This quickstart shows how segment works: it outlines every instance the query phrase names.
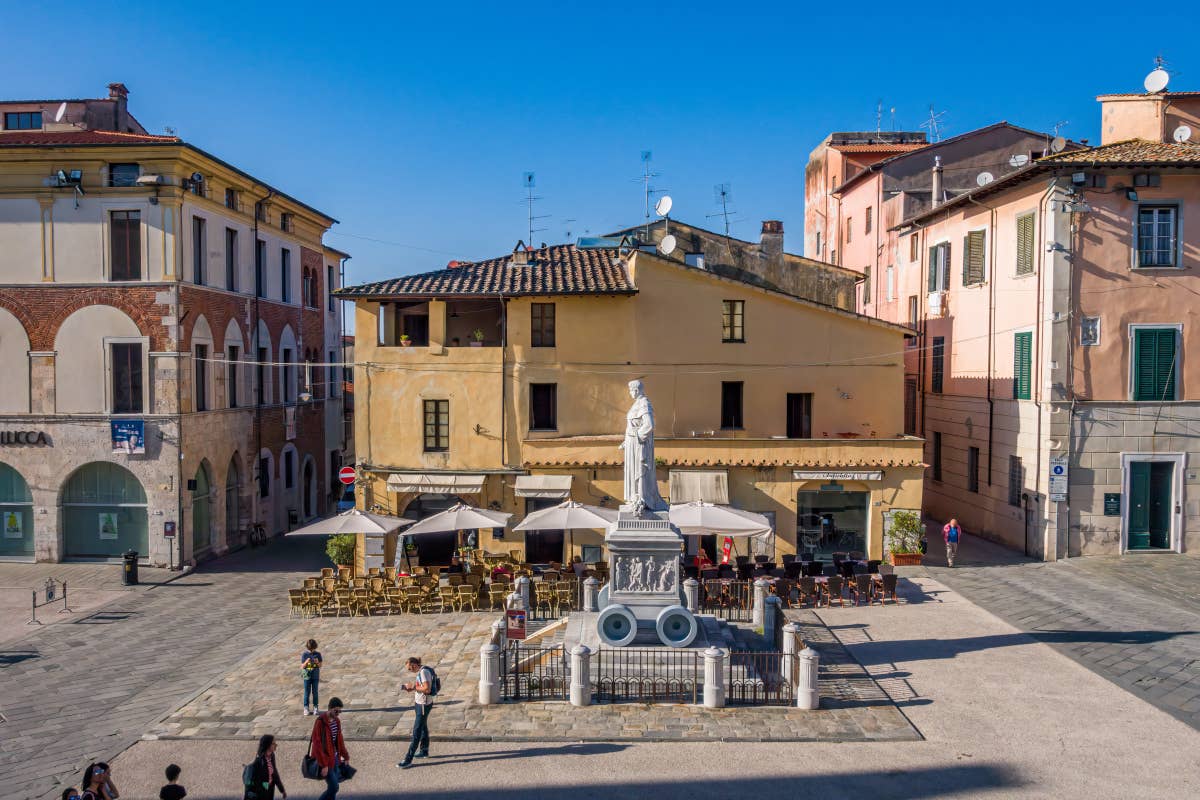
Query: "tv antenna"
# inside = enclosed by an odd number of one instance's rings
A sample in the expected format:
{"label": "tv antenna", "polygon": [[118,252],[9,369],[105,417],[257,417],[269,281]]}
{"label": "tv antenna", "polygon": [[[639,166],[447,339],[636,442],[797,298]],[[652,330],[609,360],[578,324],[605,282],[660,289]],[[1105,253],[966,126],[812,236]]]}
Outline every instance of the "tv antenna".
{"label": "tv antenna", "polygon": [[567,244],[572,243],[572,232],[571,227],[572,223],[576,222],[577,218],[569,218],[562,221],[567,226],[565,230],[565,240]]}
{"label": "tv antenna", "polygon": [[731,183],[722,183],[714,186],[714,200],[721,207],[721,211],[712,214],[706,215],[706,218],[723,217],[724,221],[725,233],[727,239],[730,235],[730,221],[729,217],[731,212],[728,206],[732,203],[731,188]]}
{"label": "tv antenna", "polygon": [[1052,126],[1053,132],[1053,137],[1058,137],[1060,129],[1065,127],[1069,125],[1069,121],[1063,120],[1057,122]]}
{"label": "tv antenna", "polygon": [[1165,68],[1166,63],[1162,56],[1158,55],[1155,59],[1155,68],[1144,78],[1144,87],[1147,93],[1156,93],[1164,91],[1166,89],[1170,79],[1170,75]]}
{"label": "tv antenna", "polygon": [[882,99],[877,101],[876,116],[876,132],[877,134],[881,132],[882,119],[883,115],[883,106]]}
{"label": "tv antenna", "polygon": [[652,150],[644,150],[640,152],[640,157],[643,164],[643,174],[634,180],[643,183],[644,201],[644,225],[643,238],[649,238],[650,212],[650,196],[665,190],[655,189],[650,182],[652,178],[659,177],[661,173],[651,171]]}
{"label": "tv antenna", "polygon": [[927,129],[932,142],[939,142],[941,137],[942,118],[947,112],[935,112],[934,105],[930,103],[929,110],[929,118],[919,126]]}
{"label": "tv antenna", "polygon": [[535,173],[531,171],[522,173],[522,183],[526,190],[525,202],[527,206],[528,230],[527,246],[533,247],[533,233],[545,231],[547,228],[534,228],[534,221],[547,218],[551,215],[534,215],[533,210],[534,203],[544,198],[534,195],[533,190],[536,185]]}

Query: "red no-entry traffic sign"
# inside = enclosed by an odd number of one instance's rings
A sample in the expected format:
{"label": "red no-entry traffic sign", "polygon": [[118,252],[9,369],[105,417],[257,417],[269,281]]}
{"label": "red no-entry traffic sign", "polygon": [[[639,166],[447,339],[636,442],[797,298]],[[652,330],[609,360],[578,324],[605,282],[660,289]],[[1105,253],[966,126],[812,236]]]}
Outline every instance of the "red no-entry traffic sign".
{"label": "red no-entry traffic sign", "polygon": [[350,466],[345,466],[340,469],[338,474],[341,482],[346,485],[351,485],[355,483],[356,477],[355,469]]}

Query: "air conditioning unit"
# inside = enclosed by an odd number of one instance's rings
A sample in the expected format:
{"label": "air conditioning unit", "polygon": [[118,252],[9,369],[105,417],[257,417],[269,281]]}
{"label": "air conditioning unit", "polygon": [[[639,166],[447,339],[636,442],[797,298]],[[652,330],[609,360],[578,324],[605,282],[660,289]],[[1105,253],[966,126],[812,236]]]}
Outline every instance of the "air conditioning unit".
{"label": "air conditioning unit", "polygon": [[929,292],[927,305],[929,318],[942,318],[947,316],[948,310],[947,306],[948,294],[946,291]]}

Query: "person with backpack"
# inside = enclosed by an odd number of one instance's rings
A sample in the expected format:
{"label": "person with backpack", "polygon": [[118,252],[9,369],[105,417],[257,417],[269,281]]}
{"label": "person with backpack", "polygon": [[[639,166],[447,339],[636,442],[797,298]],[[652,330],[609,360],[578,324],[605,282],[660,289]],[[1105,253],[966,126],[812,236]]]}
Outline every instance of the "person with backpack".
{"label": "person with backpack", "polygon": [[274,800],[276,787],[280,790],[281,797],[285,800],[288,795],[282,783],[279,771],[276,766],[275,753],[277,746],[273,735],[267,734],[260,737],[256,759],[244,767],[243,774],[244,793],[243,800]]}
{"label": "person with backpack", "polygon": [[353,776],[353,771],[349,766],[349,758],[339,717],[343,709],[343,703],[340,698],[334,697],[329,702],[327,711],[319,714],[314,724],[309,743],[311,755],[316,761],[319,768],[318,778],[326,781],[326,789],[317,800],[335,800],[341,782]]}
{"label": "person with backpack", "polygon": [[954,567],[955,560],[962,531],[957,520],[952,518],[944,527],[943,531],[946,548],[947,562],[949,567]]}
{"label": "person with backpack", "polygon": [[409,657],[406,664],[408,670],[416,675],[415,681],[401,685],[403,689],[414,693],[414,711],[415,715],[410,746],[404,759],[396,765],[401,769],[411,768],[413,758],[427,758],[429,754],[428,716],[433,704],[433,699],[440,691],[441,683],[432,667],[423,666],[420,657]]}

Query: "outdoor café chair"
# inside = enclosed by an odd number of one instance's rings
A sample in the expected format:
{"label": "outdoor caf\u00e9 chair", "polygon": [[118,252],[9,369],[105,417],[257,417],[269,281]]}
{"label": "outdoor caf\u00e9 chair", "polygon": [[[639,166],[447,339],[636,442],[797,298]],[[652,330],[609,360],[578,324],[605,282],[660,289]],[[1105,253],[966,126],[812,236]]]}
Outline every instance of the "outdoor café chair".
{"label": "outdoor caf\u00e9 chair", "polygon": [[535,591],[535,609],[539,609],[545,607],[547,611],[553,613],[557,605],[557,598],[552,585],[543,581],[533,584]]}
{"label": "outdoor caf\u00e9 chair", "polygon": [[805,564],[805,570],[804,575],[812,577],[821,577],[824,573],[824,562],[817,560],[813,560]]}
{"label": "outdoor caf\u00e9 chair", "polygon": [[815,578],[810,576],[806,576],[798,579],[796,583],[797,593],[798,594],[797,605],[803,606],[806,603],[810,602],[814,604],[818,603],[818,596]]}
{"label": "outdoor caf\u00e9 chair", "polygon": [[864,559],[864,553],[861,551],[850,551],[848,555],[849,555],[850,560],[860,561]]}
{"label": "outdoor caf\u00e9 chair", "polygon": [[541,573],[541,578],[544,580],[553,582],[558,581],[561,577],[561,573],[556,570],[546,570]]}
{"label": "outdoor caf\u00e9 chair", "polygon": [[822,569],[822,574],[826,577],[832,577],[836,576],[840,577],[839,571],[837,566],[833,564],[826,564]]}
{"label": "outdoor caf\u00e9 chair", "polygon": [[758,554],[753,557],[753,561],[756,563],[763,564],[769,561],[769,557],[765,554]]}
{"label": "outdoor caf\u00e9 chair", "polygon": [[877,592],[880,599],[881,605],[885,603],[886,597],[890,595],[894,603],[898,602],[897,595],[897,586],[898,576],[893,573],[879,575],[880,584]]}
{"label": "outdoor caf\u00e9 chair", "polygon": [[352,575],[352,569],[348,566],[337,566],[337,578],[340,583],[348,584]]}
{"label": "outdoor caf\u00e9 chair", "polygon": [[873,574],[878,573],[879,568],[882,563],[880,560],[867,560],[867,572]]}
{"label": "outdoor caf\u00e9 chair", "polygon": [[304,589],[288,589],[290,616],[295,617],[299,615],[307,615],[308,611]]}
{"label": "outdoor caf\u00e9 chair", "polygon": [[447,585],[438,587],[435,595],[431,595],[431,599],[437,603],[440,611],[445,612],[448,608],[453,611],[456,600],[455,587]]}
{"label": "outdoor caf\u00e9 chair", "polygon": [[871,601],[872,585],[871,576],[864,572],[855,574],[852,580],[848,582],[847,586],[852,597],[853,604],[858,605],[864,598],[869,605]]}
{"label": "outdoor caf\u00e9 chair", "polygon": [[461,574],[452,574],[445,576],[448,585],[456,587],[460,585],[464,582],[464,576]]}
{"label": "outdoor caf\u00e9 chair", "polygon": [[472,611],[476,611],[477,588],[469,584],[461,584],[456,587],[455,600],[457,610],[462,611],[465,606],[469,606]]}
{"label": "outdoor caf\u00e9 chair", "polygon": [[796,554],[784,554],[782,557],[782,562],[785,566],[794,562],[797,560]]}
{"label": "outdoor caf\u00e9 chair", "polygon": [[318,588],[320,579],[315,577],[311,577],[303,579],[303,589]]}
{"label": "outdoor caf\u00e9 chair", "polygon": [[701,570],[701,580],[705,581],[718,579],[721,571],[715,567],[710,568],[705,568]]}
{"label": "outdoor caf\u00e9 chair", "polygon": [[364,614],[370,617],[372,601],[372,596],[370,590],[365,588],[354,588],[350,590],[351,594],[351,606],[353,614]]}
{"label": "outdoor caf\u00e9 chair", "polygon": [[494,582],[489,588],[487,592],[488,601],[490,609],[499,609],[503,610],[506,606],[506,600],[509,593],[507,585]]}
{"label": "outdoor caf\u00e9 chair", "polygon": [[321,578],[335,578],[335,572],[332,567],[321,568]]}
{"label": "outdoor caf\u00e9 chair", "polygon": [[380,576],[382,575],[382,570],[378,567],[369,567],[368,570],[368,578]]}
{"label": "outdoor caf\u00e9 chair", "polygon": [[875,571],[880,575],[894,574],[894,566],[890,564],[886,564],[880,563]]}
{"label": "outdoor caf\u00e9 chair", "polygon": [[779,598],[783,607],[787,608],[791,606],[791,601],[792,583],[785,578],[778,578],[770,584],[769,590],[769,594]]}
{"label": "outdoor caf\u00e9 chair", "polygon": [[851,562],[853,575],[864,574],[870,574],[870,570],[868,565],[861,562]]}
{"label": "outdoor caf\u00e9 chair", "polygon": [[803,562],[810,562],[815,560],[815,552],[806,551],[799,554],[799,560]]}
{"label": "outdoor caf\u00e9 chair", "polygon": [[827,578],[825,586],[824,598],[826,607],[831,607],[832,599],[837,599],[840,606],[844,607],[844,600],[842,594],[843,585],[841,576],[835,574]]}
{"label": "outdoor caf\u00e9 chair", "polygon": [[575,604],[577,596],[577,589],[574,581],[566,580],[555,583],[556,604],[560,614],[564,609],[570,611]]}
{"label": "outdoor caf\u00e9 chair", "polygon": [[397,568],[394,566],[386,566],[383,570],[383,576],[387,582],[395,583],[397,576]]}
{"label": "outdoor caf\u00e9 chair", "polygon": [[743,563],[738,565],[737,570],[737,577],[741,580],[752,580],[755,567],[748,563]]}
{"label": "outdoor caf\u00e9 chair", "polygon": [[421,613],[426,599],[426,592],[422,587],[414,585],[403,588],[401,598],[402,610],[409,613]]}
{"label": "outdoor caf\u00e9 chair", "polygon": [[323,577],[320,582],[322,589],[328,594],[332,594],[337,587],[337,583],[336,578],[329,576],[327,577]]}
{"label": "outdoor caf\u00e9 chair", "polygon": [[333,592],[332,601],[335,616],[339,617],[344,610],[349,616],[354,616],[353,607],[353,601],[350,588],[344,587],[339,587]]}
{"label": "outdoor caf\u00e9 chair", "polygon": [[803,565],[800,561],[784,562],[783,572],[786,577],[793,580],[800,578],[803,574]]}

